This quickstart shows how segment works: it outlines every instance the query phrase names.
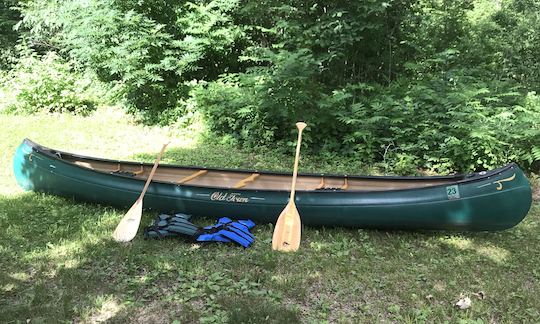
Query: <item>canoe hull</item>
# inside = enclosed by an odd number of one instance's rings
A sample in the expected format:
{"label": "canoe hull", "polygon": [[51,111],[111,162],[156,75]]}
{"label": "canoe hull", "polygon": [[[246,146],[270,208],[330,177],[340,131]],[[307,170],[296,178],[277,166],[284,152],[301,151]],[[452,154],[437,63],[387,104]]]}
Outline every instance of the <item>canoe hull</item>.
{"label": "canoe hull", "polygon": [[[467,230],[478,231],[507,229],[519,223],[529,211],[532,201],[530,183],[516,164],[510,164],[489,176],[450,185],[443,185],[412,189],[362,192],[356,191],[297,191],[296,204],[304,224],[316,226],[338,226],[386,229]],[[18,183],[24,189],[48,193],[84,201],[120,207],[130,207],[138,197],[144,186],[143,180],[95,171],[66,162],[44,153],[30,141],[25,140],[17,150],[14,159],[14,172]],[[249,218],[259,223],[274,223],[288,201],[289,195],[288,191],[231,189],[184,185],[162,182],[152,182],[144,198],[144,208],[169,212],[173,211],[215,218],[225,216],[233,218]]]}

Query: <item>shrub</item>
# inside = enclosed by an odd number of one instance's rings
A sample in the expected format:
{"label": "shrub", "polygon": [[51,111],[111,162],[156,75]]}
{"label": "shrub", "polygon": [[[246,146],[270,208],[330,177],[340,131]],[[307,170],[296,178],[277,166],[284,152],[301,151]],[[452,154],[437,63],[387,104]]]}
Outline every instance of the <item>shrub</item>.
{"label": "shrub", "polygon": [[[433,77],[412,81],[405,79],[396,81],[387,86],[360,83],[348,86],[317,99],[317,91],[311,92],[312,86],[307,65],[305,69],[296,69],[292,73],[303,82],[289,89],[285,81],[280,83],[274,81],[279,68],[263,77],[246,74],[230,75],[197,90],[195,94],[199,108],[204,113],[212,130],[222,135],[230,134],[239,142],[254,146],[258,143],[274,146],[285,146],[293,143],[295,129],[292,121],[305,120],[311,127],[305,134],[307,148],[313,151],[331,151],[335,154],[353,156],[367,164],[382,163],[387,168],[399,173],[412,173],[411,167],[420,167],[440,172],[467,171],[492,168],[514,160],[529,168],[539,160],[540,126],[540,106],[538,96],[534,93],[524,93],[518,84],[513,81],[484,81],[458,70],[453,70],[440,77]],[[312,104],[296,105],[296,100],[308,100],[313,97]],[[292,77],[286,80],[296,80]]]}
{"label": "shrub", "polygon": [[[303,120],[309,124],[304,143],[311,149],[342,156],[355,156],[367,163],[380,163],[399,172],[410,173],[414,166],[446,172],[489,168],[513,160],[531,167],[539,164],[538,125],[538,97],[533,91],[540,92],[540,40],[539,2],[535,0],[511,0],[493,4],[493,0],[421,1],[268,1],[234,0],[174,1],[78,0],[74,1],[30,0],[19,4],[30,45],[38,51],[57,50],[83,67],[93,70],[99,79],[113,85],[129,110],[148,123],[167,124],[196,111],[203,114],[211,130],[229,140],[248,146],[269,145],[281,147],[294,144],[294,121]],[[28,90],[26,101],[34,100]]]}
{"label": "shrub", "polygon": [[[338,126],[343,132],[343,143],[369,162],[383,162],[398,166],[408,159],[407,163],[441,172],[458,171],[468,171],[492,168],[514,160],[529,168],[539,157],[534,155],[536,143],[540,143],[540,107],[537,96],[533,93],[524,94],[515,82],[507,81],[494,81],[486,82],[454,71],[441,78],[429,78],[424,80],[395,82],[388,87],[376,87],[364,93],[364,97],[354,104],[350,98],[345,108],[337,111]],[[348,98],[355,97],[353,92]]]}
{"label": "shrub", "polygon": [[[294,53],[286,53],[278,54],[273,58],[275,65],[271,68],[266,67],[254,68],[247,73],[231,74],[223,76],[218,81],[199,86],[193,93],[200,109],[211,129],[221,135],[231,135],[240,142],[249,145],[271,145],[278,141],[294,138],[289,136],[294,130],[294,122],[303,118],[316,110],[320,90],[315,80],[317,65],[309,52],[305,51]],[[315,124],[325,122],[323,114],[319,114],[307,120],[313,128]],[[305,142],[309,143],[313,138],[308,136]]]}
{"label": "shrub", "polygon": [[11,67],[16,57],[15,47],[17,43],[18,35],[14,28],[14,27],[20,19],[19,12],[12,8],[16,6],[17,2],[13,0],[0,0],[0,70],[7,69]]}
{"label": "shrub", "polygon": [[63,52],[83,67],[94,70],[100,80],[114,84],[118,97],[122,98],[129,111],[135,114],[146,123],[175,123],[174,117],[185,112],[182,108],[182,101],[187,99],[191,80],[215,79],[219,74],[237,64],[239,52],[233,50],[242,35],[242,29],[232,23],[231,13],[238,9],[238,0],[230,0],[192,2],[156,1],[95,0],[83,1],[46,1],[21,2],[25,25],[30,29],[31,44],[46,44],[52,48],[61,48]]}
{"label": "shrub", "polygon": [[54,53],[51,52],[42,57],[32,53],[20,59],[13,70],[8,73],[3,84],[3,92],[9,95],[11,99],[6,104],[4,109],[7,113],[20,114],[30,114],[39,112],[56,113],[88,114],[95,109],[95,102],[86,97],[84,93],[87,87],[79,74],[75,72],[70,64],[64,61]]}

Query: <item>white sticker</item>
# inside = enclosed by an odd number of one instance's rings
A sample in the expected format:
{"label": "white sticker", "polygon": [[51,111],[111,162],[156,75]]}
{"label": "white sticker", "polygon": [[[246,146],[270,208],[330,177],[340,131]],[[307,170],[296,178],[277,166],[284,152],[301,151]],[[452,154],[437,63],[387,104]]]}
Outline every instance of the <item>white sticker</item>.
{"label": "white sticker", "polygon": [[446,188],[446,192],[449,200],[458,199],[460,198],[459,190],[458,185],[453,185],[451,186],[447,186]]}

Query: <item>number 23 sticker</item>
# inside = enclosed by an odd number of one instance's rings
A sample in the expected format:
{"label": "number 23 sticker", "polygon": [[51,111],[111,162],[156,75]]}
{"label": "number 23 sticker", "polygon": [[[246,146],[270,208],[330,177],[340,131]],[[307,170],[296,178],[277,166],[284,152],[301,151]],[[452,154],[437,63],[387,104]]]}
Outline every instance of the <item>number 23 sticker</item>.
{"label": "number 23 sticker", "polygon": [[454,199],[458,199],[460,198],[459,189],[457,185],[451,185],[453,186],[448,186],[446,187],[446,191],[448,199],[452,200]]}

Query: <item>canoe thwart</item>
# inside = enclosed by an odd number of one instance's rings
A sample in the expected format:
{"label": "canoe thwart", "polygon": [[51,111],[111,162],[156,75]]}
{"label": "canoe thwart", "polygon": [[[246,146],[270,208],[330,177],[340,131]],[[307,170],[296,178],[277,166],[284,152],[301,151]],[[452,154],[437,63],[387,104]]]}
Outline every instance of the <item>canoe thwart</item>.
{"label": "canoe thwart", "polygon": [[348,178],[346,177],[345,176],[344,181],[342,185],[338,187],[326,187],[326,184],[324,180],[324,177],[321,177],[321,182],[315,188],[315,190],[347,190],[349,187]]}
{"label": "canoe thwart", "polygon": [[321,177],[321,181],[317,186],[315,189],[315,190],[319,190],[324,188],[325,184],[324,179],[324,177]]}
{"label": "canoe thwart", "polygon": [[132,172],[136,175],[139,175],[143,173],[144,171],[143,165],[141,165],[140,168],[140,170]]}
{"label": "canoe thwart", "polygon": [[341,187],[340,189],[343,190],[347,190],[349,186],[348,182],[348,178],[346,177],[345,176],[344,183]]}
{"label": "canoe thwart", "polygon": [[250,182],[252,182],[261,174],[255,173],[252,174],[246,178],[240,181],[234,185],[234,188],[241,188],[245,186]]}
{"label": "canoe thwart", "polygon": [[144,171],[143,165],[140,165],[140,170],[134,171],[121,170],[121,165],[119,162],[116,169],[110,172],[112,174],[118,174],[130,176],[134,177],[135,176],[141,175]]}
{"label": "canoe thwart", "polygon": [[180,184],[182,184],[192,180],[207,173],[209,171],[207,170],[200,170],[190,175],[185,177],[179,181],[177,182]]}

